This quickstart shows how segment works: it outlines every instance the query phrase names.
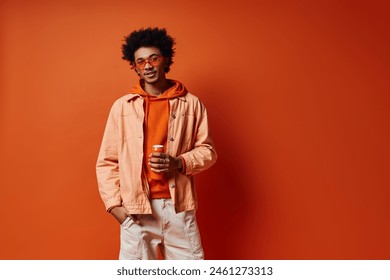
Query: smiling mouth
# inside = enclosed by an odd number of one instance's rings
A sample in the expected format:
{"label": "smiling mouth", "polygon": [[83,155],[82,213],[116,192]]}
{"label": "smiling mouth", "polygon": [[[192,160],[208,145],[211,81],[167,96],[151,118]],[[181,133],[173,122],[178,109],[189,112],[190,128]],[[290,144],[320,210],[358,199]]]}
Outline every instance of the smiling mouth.
{"label": "smiling mouth", "polygon": [[153,72],[148,72],[144,73],[144,76],[149,77],[153,77],[154,76],[156,72],[152,71]]}

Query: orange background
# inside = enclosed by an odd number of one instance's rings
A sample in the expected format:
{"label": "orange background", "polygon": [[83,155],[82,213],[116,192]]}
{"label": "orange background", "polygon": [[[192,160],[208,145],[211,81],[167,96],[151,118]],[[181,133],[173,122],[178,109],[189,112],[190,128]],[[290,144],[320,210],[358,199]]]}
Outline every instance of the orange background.
{"label": "orange background", "polygon": [[121,58],[122,37],[136,28],[152,26],[165,27],[177,40],[177,56],[168,77],[180,80],[207,105],[219,159],[213,168],[196,177],[200,203],[198,218],[207,259],[390,259],[390,188],[389,65],[390,33],[387,1],[200,1],[9,1],[0,1],[0,171],[0,244],[0,259],[117,259],[119,244],[119,225],[105,210],[98,193],[95,175],[95,162],[108,113],[113,101],[125,94],[136,81],[137,76]]}

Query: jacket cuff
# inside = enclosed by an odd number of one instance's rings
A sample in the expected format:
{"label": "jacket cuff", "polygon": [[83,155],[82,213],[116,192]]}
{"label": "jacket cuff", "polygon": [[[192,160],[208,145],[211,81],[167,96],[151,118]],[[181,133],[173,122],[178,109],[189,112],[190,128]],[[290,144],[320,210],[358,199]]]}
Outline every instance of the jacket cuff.
{"label": "jacket cuff", "polygon": [[182,162],[182,167],[180,171],[180,173],[185,174],[186,174],[186,163],[185,159],[181,156],[179,156]]}
{"label": "jacket cuff", "polygon": [[190,154],[187,153],[180,156],[183,159],[184,163],[183,167],[185,166],[184,170],[181,172],[186,175],[191,174],[192,171],[194,167],[194,161]]}
{"label": "jacket cuff", "polygon": [[113,206],[107,209],[107,212],[111,213],[111,210],[116,207],[120,207],[122,205],[115,205],[117,206]]}

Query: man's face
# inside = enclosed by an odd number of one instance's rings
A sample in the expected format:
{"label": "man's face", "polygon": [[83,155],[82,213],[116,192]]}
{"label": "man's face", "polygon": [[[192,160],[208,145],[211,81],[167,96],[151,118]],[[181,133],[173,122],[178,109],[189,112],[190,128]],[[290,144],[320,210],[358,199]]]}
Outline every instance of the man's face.
{"label": "man's face", "polygon": [[144,79],[146,83],[152,84],[156,83],[162,79],[165,79],[165,60],[161,53],[159,49],[155,47],[141,47],[135,51],[134,55],[135,59],[135,65],[136,69],[139,74],[140,78]]}

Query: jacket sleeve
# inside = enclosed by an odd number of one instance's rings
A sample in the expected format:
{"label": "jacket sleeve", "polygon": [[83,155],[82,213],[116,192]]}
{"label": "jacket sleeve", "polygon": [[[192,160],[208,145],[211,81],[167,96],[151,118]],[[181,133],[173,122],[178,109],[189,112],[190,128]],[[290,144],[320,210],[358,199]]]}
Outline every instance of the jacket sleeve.
{"label": "jacket sleeve", "polygon": [[121,201],[119,179],[118,149],[119,136],[118,133],[118,126],[115,114],[115,107],[116,103],[115,102],[111,109],[106,125],[97,161],[96,168],[97,179],[99,192],[107,211],[110,211],[113,207],[121,205]]}
{"label": "jacket sleeve", "polygon": [[196,113],[197,121],[196,129],[194,137],[195,141],[194,142],[193,149],[187,152],[180,155],[185,161],[185,171],[184,169],[186,175],[194,175],[209,168],[216,162],[217,158],[217,154],[212,140],[208,123],[207,111],[203,104],[198,100]]}

